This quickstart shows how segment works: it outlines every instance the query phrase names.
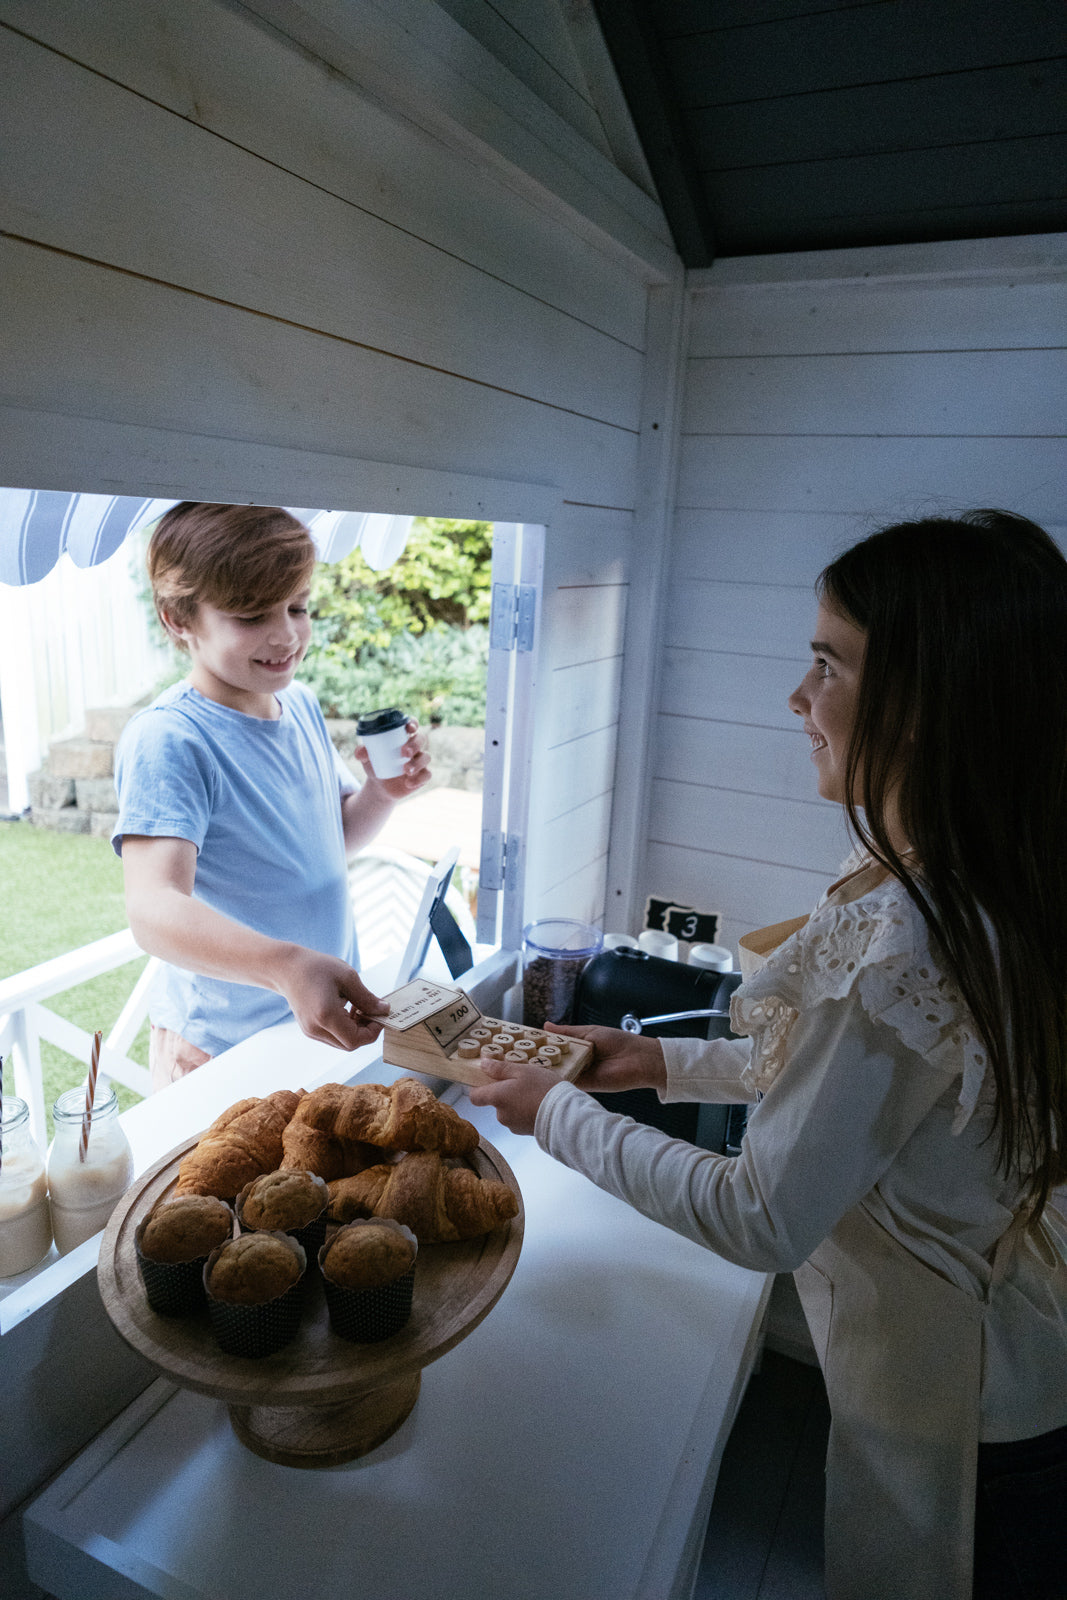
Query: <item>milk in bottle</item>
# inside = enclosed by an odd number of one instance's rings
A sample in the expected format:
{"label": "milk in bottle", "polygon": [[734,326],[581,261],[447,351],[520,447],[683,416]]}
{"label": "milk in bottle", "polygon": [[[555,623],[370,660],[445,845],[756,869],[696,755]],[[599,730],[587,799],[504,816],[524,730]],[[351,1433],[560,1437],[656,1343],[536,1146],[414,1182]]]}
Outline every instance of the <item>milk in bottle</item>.
{"label": "milk in bottle", "polygon": [[53,1231],[59,1254],[66,1254],[105,1226],[114,1208],[133,1178],[132,1153],[120,1122],[117,1099],[113,1087],[98,1080],[86,1148],[82,1160],[81,1140],[85,1098],[85,1088],[69,1089],[56,1100],[53,1110],[55,1135],[49,1151],[47,1171]]}

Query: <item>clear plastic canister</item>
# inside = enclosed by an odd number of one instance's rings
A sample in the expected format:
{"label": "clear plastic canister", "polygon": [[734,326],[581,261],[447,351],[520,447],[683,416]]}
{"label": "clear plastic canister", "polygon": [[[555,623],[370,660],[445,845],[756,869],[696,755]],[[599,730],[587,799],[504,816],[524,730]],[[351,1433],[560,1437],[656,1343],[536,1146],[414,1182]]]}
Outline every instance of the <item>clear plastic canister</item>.
{"label": "clear plastic canister", "polygon": [[594,926],[567,919],[557,918],[537,921],[524,928],[523,957],[523,1025],[530,1028],[540,1028],[547,1022],[570,1022],[577,981],[584,967],[601,950],[603,942],[601,931]]}

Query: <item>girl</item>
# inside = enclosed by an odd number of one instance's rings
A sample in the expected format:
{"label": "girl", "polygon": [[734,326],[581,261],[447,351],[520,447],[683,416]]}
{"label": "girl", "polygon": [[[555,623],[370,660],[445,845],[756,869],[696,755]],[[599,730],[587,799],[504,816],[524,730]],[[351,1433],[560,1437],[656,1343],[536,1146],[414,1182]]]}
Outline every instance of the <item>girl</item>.
{"label": "girl", "polygon": [[[766,1272],[793,1270],[828,1388],[832,1419],[827,1461],[826,1578],[829,1600],[1050,1600],[1067,1592],[1062,1510],[1067,1501],[1067,1223],[1057,1191],[1067,1172],[1067,563],[1044,531],[1019,516],[986,511],[887,527],[843,555],[821,574],[812,666],[789,700],[810,738],[819,794],[842,805],[860,848],[808,918],[742,941],[743,983],[732,1000],[733,1040],[655,1040],[595,1027],[568,1030],[593,1041],[597,1054],[579,1089],[540,1069],[482,1062],[493,1084],[469,1093],[515,1132],[534,1132],[543,1149],[649,1215],[735,1262]],[[739,1157],[708,1154],[605,1110],[589,1093],[653,1086],[664,1100],[757,1100]]]}

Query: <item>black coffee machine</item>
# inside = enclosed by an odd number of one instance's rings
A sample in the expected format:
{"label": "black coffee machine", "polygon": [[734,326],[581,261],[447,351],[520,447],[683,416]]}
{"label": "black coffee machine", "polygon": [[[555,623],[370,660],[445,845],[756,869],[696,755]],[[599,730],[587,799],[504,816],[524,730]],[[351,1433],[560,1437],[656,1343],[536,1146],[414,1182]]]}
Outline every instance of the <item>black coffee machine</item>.
{"label": "black coffee machine", "polygon": [[[729,999],[741,980],[741,972],[720,973],[650,956],[644,951],[624,948],[600,953],[587,964],[578,981],[572,1015],[574,1024],[611,1026],[658,1037],[693,1037],[710,1039],[735,1036],[729,1028]],[[606,1108],[634,1118],[674,1137],[720,1153],[736,1154],[741,1145],[748,1107],[743,1105],[662,1104],[653,1090],[644,1089],[595,1096]]]}

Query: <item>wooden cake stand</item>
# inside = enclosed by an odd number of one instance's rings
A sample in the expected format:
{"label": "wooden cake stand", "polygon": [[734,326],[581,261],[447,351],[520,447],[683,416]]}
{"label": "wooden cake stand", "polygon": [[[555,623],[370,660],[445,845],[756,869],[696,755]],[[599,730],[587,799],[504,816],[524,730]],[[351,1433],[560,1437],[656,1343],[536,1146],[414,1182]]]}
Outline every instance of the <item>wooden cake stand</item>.
{"label": "wooden cake stand", "polygon": [[482,1138],[469,1163],[481,1177],[506,1183],[520,1200],[520,1214],[494,1232],[471,1241],[420,1246],[417,1259],[412,1316],[401,1332],[377,1344],[352,1344],[330,1329],[318,1267],[309,1262],[307,1303],[297,1339],[272,1355],[257,1360],[227,1355],[215,1343],[205,1310],[191,1317],[163,1317],[149,1307],[135,1257],[135,1227],[175,1185],[180,1161],[199,1140],[190,1139],[138,1178],[114,1211],[101,1241],[98,1276],[104,1306],[122,1339],[178,1385],[227,1402],[234,1431],[248,1448],[271,1461],[297,1467],[326,1467],[354,1459],[377,1447],[399,1427],[416,1403],[423,1367],[445,1355],[481,1322],[501,1296],[518,1262],[523,1232],[521,1196],[515,1176],[499,1152]]}

